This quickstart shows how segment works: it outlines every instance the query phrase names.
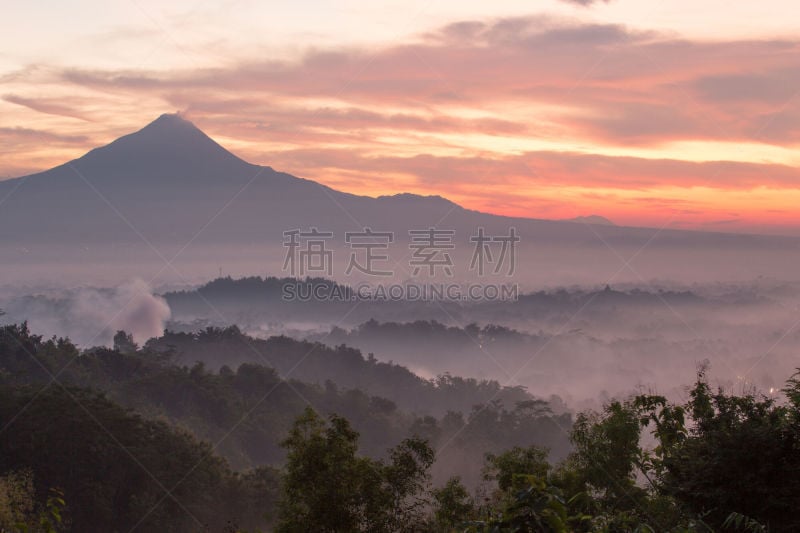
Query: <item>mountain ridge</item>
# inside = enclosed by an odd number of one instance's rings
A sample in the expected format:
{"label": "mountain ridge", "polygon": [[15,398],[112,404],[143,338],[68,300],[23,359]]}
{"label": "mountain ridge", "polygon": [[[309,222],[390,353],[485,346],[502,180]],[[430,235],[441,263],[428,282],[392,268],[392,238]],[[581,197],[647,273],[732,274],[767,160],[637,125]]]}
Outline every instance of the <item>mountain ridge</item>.
{"label": "mountain ridge", "polygon": [[[331,245],[336,249],[348,247],[343,238],[347,232],[370,230],[395,233],[395,261],[408,261],[410,230],[432,228],[453,230],[461,263],[470,264],[471,238],[482,227],[488,235],[508,235],[512,226],[521,239],[519,260],[528,266],[526,273],[545,281],[554,277],[567,282],[584,279],[583,271],[605,279],[626,268],[623,258],[636,258],[636,276],[665,277],[673,269],[677,251],[690,253],[675,265],[696,264],[707,270],[716,264],[740,276],[755,271],[757,263],[769,264],[768,272],[783,272],[799,262],[800,238],[692,231],[663,228],[638,228],[599,223],[596,218],[569,221],[503,216],[468,209],[442,196],[405,193],[372,197],[339,191],[321,183],[250,163],[233,154],[180,115],[164,114],[143,128],[49,170],[0,182],[0,236],[0,257],[12,266],[15,261],[33,261],[24,250],[35,250],[48,261],[39,260],[35,265],[98,261],[110,270],[118,267],[109,263],[151,260],[158,264],[173,254],[193,253],[195,265],[214,272],[248,252],[251,263],[237,271],[244,275],[269,264],[270,274],[279,269],[286,251],[283,243],[285,231],[315,227],[335,234]],[[102,260],[80,257],[81,250],[105,250]],[[792,255],[777,261],[757,253],[763,250],[773,254],[789,251]],[[219,246],[224,246],[233,257],[220,257]],[[125,260],[116,258],[121,249],[128,250]]]}
{"label": "mountain ridge", "polygon": [[[94,185],[99,187],[106,172],[112,172],[124,178],[139,178],[130,181],[120,180],[114,185],[135,187],[153,181],[173,180],[184,186],[199,174],[226,178],[242,185],[263,175],[276,182],[291,182],[312,184],[336,195],[375,201],[383,206],[387,202],[417,202],[510,220],[526,220],[553,223],[574,223],[634,229],[656,229],[636,226],[619,226],[608,218],[595,214],[565,219],[546,219],[533,216],[522,217],[497,214],[471,210],[441,195],[425,195],[408,192],[402,192],[374,197],[338,190],[309,179],[276,170],[269,166],[250,163],[224,147],[179,113],[164,113],[141,129],[122,136],[104,145],[92,149],[80,157],[44,171],[0,181],[0,188],[23,181],[34,181],[57,170],[69,169]],[[708,234],[737,235],[753,235],[702,230],[682,229],[677,231]],[[153,161],[159,162],[154,173],[152,165]],[[766,234],[765,237],[781,237]],[[150,168],[142,167],[150,163]]]}
{"label": "mountain ridge", "polygon": [[[227,223],[228,228],[216,232],[216,240],[244,238],[252,242],[260,237],[253,232],[260,220],[264,228],[279,225],[287,229],[304,224],[301,216],[305,205],[310,216],[318,216],[313,225],[352,229],[354,217],[374,219],[382,214],[397,217],[405,210],[423,211],[429,215],[412,217],[432,224],[448,211],[464,209],[445,198],[407,193],[376,198],[339,191],[314,181],[277,171],[269,166],[252,164],[235,155],[178,114],[163,114],[143,128],[90,151],[80,157],[44,171],[0,182],[0,194],[14,198],[0,212],[0,243],[49,240],[57,242],[76,240],[83,242],[135,240],[142,236],[152,241],[164,238],[186,239],[213,220],[219,227]],[[215,233],[211,227],[203,236]]]}
{"label": "mountain ridge", "polygon": [[606,217],[600,215],[594,214],[589,215],[584,215],[571,218],[564,220],[566,221],[583,223],[597,225],[608,225],[615,226],[616,224],[612,221]]}

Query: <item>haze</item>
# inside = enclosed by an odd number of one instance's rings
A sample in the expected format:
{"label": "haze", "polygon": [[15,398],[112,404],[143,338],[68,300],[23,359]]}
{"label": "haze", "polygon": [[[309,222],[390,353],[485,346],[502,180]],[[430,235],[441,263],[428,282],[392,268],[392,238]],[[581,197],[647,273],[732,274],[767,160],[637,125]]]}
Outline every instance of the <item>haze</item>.
{"label": "haze", "polygon": [[750,531],[797,531],[797,443],[800,439],[800,170],[800,34],[789,2],[610,0],[341,2],[174,1],[130,0],[126,2],[43,2],[4,6],[0,48],[0,531],[8,531],[342,531],[375,532],[436,531],[556,531],[721,531],[742,523]]}

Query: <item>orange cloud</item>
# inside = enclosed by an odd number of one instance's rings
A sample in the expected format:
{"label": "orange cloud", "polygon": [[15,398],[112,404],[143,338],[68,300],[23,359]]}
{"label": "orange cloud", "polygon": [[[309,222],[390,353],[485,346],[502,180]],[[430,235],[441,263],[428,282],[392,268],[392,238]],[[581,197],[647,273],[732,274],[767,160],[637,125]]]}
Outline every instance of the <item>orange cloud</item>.
{"label": "orange cloud", "polygon": [[[786,198],[796,199],[800,182],[793,150],[800,141],[800,68],[800,40],[693,41],[666,34],[610,24],[581,23],[540,16],[453,23],[410,41],[374,50],[355,46],[308,50],[301,59],[239,62],[222,67],[173,71],[52,69],[43,82],[42,69],[22,70],[14,75],[14,93],[4,96],[4,105],[20,106],[28,113],[80,118],[116,115],[110,103],[125,107],[124,121],[134,130],[145,111],[151,116],[178,109],[246,158],[357,193],[376,194],[410,191],[445,195],[470,207],[509,214],[566,216],[596,212],[631,223],[653,223],[654,217],[675,216],[689,224],[740,228],[775,220],[788,225]],[[15,169],[27,151],[34,154],[37,141],[18,133],[14,138],[14,155],[0,164]],[[101,130],[64,132],[37,126],[37,130],[66,137],[57,142],[78,149],[82,139],[100,138]],[[39,97],[21,97],[27,77],[36,77]],[[24,124],[0,123],[8,131]]]}

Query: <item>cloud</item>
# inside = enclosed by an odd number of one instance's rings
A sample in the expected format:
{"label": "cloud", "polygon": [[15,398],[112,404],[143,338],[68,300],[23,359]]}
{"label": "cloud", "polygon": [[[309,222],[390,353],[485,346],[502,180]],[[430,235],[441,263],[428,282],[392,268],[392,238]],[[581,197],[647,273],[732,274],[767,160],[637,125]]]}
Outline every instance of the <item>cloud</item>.
{"label": "cloud", "polygon": [[118,330],[124,330],[132,334],[136,342],[142,343],[154,336],[161,335],[171,314],[169,307],[164,299],[154,294],[148,284],[141,280],[136,279],[112,289],[82,288],[60,293],[25,297],[3,304],[11,319],[17,321],[28,320],[33,331],[68,337],[82,345],[111,345],[113,334]]}
{"label": "cloud", "polygon": [[795,95],[800,85],[800,68],[780,68],[764,72],[749,73],[723,74],[699,78],[694,82],[693,87],[704,98],[715,101],[739,103],[756,102],[771,105],[777,105],[785,103]]}
{"label": "cloud", "polygon": [[3,95],[2,99],[8,102],[23,106],[38,112],[48,114],[80,119],[81,120],[89,120],[83,112],[72,107],[60,103],[58,99],[52,98],[30,98],[12,94]]}
{"label": "cloud", "polygon": [[0,127],[0,139],[5,146],[13,146],[18,143],[21,144],[32,140],[42,142],[66,144],[76,144],[81,145],[89,141],[89,137],[84,135],[70,135],[60,134],[56,132],[22,127]]}
{"label": "cloud", "polygon": [[671,159],[654,159],[600,155],[571,152],[539,151],[507,156],[472,156],[456,157],[421,155],[410,157],[370,157],[344,150],[320,149],[302,149],[283,152],[275,157],[278,167],[306,176],[319,178],[333,169],[348,170],[365,176],[387,174],[404,174],[413,178],[409,184],[421,189],[450,188],[465,185],[490,183],[509,188],[525,183],[531,186],[565,186],[630,189],[649,189],[661,187],[706,187],[724,190],[748,190],[759,186],[779,188],[795,186],[800,180],[800,169],[786,165],[721,161],[694,162]]}
{"label": "cloud", "polygon": [[[580,195],[602,187],[621,193],[674,186],[690,193],[693,186],[740,192],[762,185],[796,191],[799,175],[789,163],[791,149],[800,141],[800,98],[793,98],[792,87],[800,86],[800,39],[693,40],[657,31],[544,16],[457,21],[407,40],[379,48],[355,45],[311,48],[291,59],[239,60],[209,68],[188,68],[178,70],[54,68],[38,66],[30,76],[53,76],[70,98],[56,98],[37,86],[37,97],[21,97],[20,80],[3,100],[45,114],[85,117],[113,116],[109,105],[125,105],[123,116],[131,131],[141,126],[143,113],[182,110],[203,129],[244,157],[354,192],[385,193],[408,189],[457,197],[473,206],[485,205],[487,195],[498,199],[499,208],[522,212],[535,187],[581,187]],[[25,154],[25,133],[0,132],[16,141],[15,152]],[[96,130],[74,130],[90,138],[113,138],[107,125],[104,137]],[[488,180],[498,184],[495,191],[479,187]],[[709,159],[707,163],[684,161],[680,157]],[[752,160],[748,163],[724,162],[725,158]],[[600,155],[615,153],[642,157]]]}
{"label": "cloud", "polygon": [[109,292],[97,290],[84,290],[77,293],[72,301],[72,315],[82,320],[97,325],[103,325],[111,318],[111,322],[102,333],[102,340],[107,342],[107,337],[117,330],[124,330],[132,334],[136,342],[143,342],[154,336],[162,334],[166,320],[170,318],[170,310],[166,301],[152,293],[152,289],[143,280],[134,280]]}
{"label": "cloud", "polygon": [[[656,145],[677,140],[750,140],[767,113],[774,112],[790,98],[790,88],[800,83],[800,43],[781,40],[691,41],[656,32],[635,30],[616,24],[583,23],[540,16],[452,23],[417,40],[376,50],[356,48],[309,49],[299,61],[250,61],[219,68],[176,71],[108,71],[69,69],[61,73],[62,80],[81,88],[156,96],[202,117],[227,115],[227,121],[279,123],[282,131],[326,127],[338,120],[342,128],[391,128],[423,132],[465,130],[495,134],[535,135],[543,129],[557,128],[560,137],[610,145]],[[447,115],[456,107],[493,108],[516,102],[519,112],[492,117],[496,124]],[[794,141],[797,133],[788,127],[774,128],[769,142]],[[64,114],[71,111],[42,105],[53,102],[23,101],[14,96],[16,102],[40,110]],[[323,99],[335,101],[326,109],[315,103]],[[786,109],[790,114],[800,101]]]}

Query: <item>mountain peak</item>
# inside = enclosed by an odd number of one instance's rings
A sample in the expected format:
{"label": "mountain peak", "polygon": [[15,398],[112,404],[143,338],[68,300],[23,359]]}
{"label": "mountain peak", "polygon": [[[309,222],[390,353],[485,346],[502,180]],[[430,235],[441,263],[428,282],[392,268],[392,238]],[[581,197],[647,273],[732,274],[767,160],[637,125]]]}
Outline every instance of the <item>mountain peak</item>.
{"label": "mountain peak", "polygon": [[188,130],[196,130],[200,131],[193,123],[182,116],[180,112],[174,113],[164,113],[140,130],[141,131],[152,129]]}
{"label": "mountain peak", "polygon": [[212,174],[224,177],[249,164],[239,158],[221,146],[179,113],[161,115],[142,129],[119,138],[109,144],[91,151],[75,162],[80,167],[100,173],[110,170],[118,171],[122,169],[128,173],[143,177],[151,177],[155,179],[185,177]]}
{"label": "mountain peak", "polygon": [[141,129],[129,135],[124,136],[111,143],[111,145],[127,139],[149,139],[150,141],[172,145],[189,144],[200,142],[205,142],[207,149],[209,142],[217,147],[222,148],[189,120],[185,118],[179,113],[164,113]]}

